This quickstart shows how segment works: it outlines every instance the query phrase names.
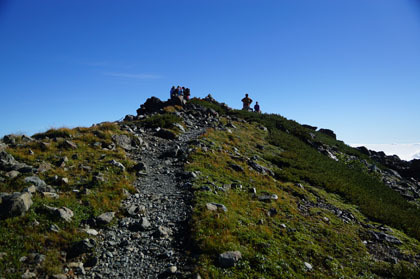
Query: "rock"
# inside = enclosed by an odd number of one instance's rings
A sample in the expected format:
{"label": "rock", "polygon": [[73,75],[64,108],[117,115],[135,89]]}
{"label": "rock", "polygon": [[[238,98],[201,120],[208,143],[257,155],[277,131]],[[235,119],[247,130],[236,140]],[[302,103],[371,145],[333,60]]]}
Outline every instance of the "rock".
{"label": "rock", "polygon": [[67,222],[71,222],[74,215],[73,211],[66,207],[62,207],[58,208],[47,206],[49,205],[44,205],[44,209],[51,214],[56,218],[62,219]]}
{"label": "rock", "polygon": [[126,115],[123,121],[127,122],[132,121],[134,121],[136,119],[134,115]]}
{"label": "rock", "polygon": [[41,162],[37,169],[38,173],[42,173],[46,172],[52,168],[51,164],[47,162]]}
{"label": "rock", "polygon": [[302,126],[313,131],[316,131],[317,129],[317,127],[305,124],[302,125]]}
{"label": "rock", "polygon": [[140,222],[136,222],[134,223],[129,226],[129,230],[136,232],[139,231],[145,231],[150,229],[151,225],[149,221],[146,217],[142,217]]}
{"label": "rock", "polygon": [[10,171],[6,173],[6,177],[10,178],[11,179],[15,178],[20,175],[20,172],[15,170],[11,170],[13,171]]}
{"label": "rock", "polygon": [[63,148],[70,149],[77,149],[77,145],[73,142],[69,140],[65,140],[61,145]]}
{"label": "rock", "polygon": [[122,148],[126,150],[132,150],[133,148],[132,144],[132,140],[129,136],[125,135],[113,135],[112,138],[115,143]]}
{"label": "rock", "polygon": [[110,164],[118,168],[123,171],[125,171],[125,166],[121,163],[113,159],[114,160],[109,161]]}
{"label": "rock", "polygon": [[167,273],[171,274],[175,274],[177,271],[177,267],[174,265],[170,266],[167,268]]}
{"label": "rock", "polygon": [[88,235],[97,236],[99,234],[98,231],[97,231],[94,229],[84,229],[83,231],[87,233]]}
{"label": "rock", "polygon": [[17,161],[15,159],[12,155],[3,150],[4,151],[0,151],[0,170],[9,171],[15,170],[20,172],[23,173],[29,173],[34,171],[34,168],[31,167],[23,163],[20,163]]}
{"label": "rock", "polygon": [[227,251],[229,252],[225,252],[219,255],[219,263],[221,267],[225,268],[229,268],[235,266],[238,261],[242,258],[241,252],[239,251]]}
{"label": "rock", "polygon": [[319,129],[318,132],[322,133],[331,137],[335,139],[336,139],[336,135],[332,130],[328,129]]}
{"label": "rock", "polygon": [[179,123],[174,123],[173,126],[175,127],[179,130],[184,133],[185,132],[185,128]]}
{"label": "rock", "polygon": [[65,156],[59,160],[56,165],[59,167],[63,168],[65,167],[67,162],[68,162],[68,158],[69,157]]}
{"label": "rock", "polygon": [[249,189],[249,193],[250,193],[254,195],[258,194],[257,193],[257,192],[256,188],[251,188]]}
{"label": "rock", "polygon": [[262,174],[268,174],[274,177],[274,172],[267,168],[260,165],[254,161],[253,160],[249,160],[248,163],[248,165],[252,167],[253,169]]}
{"label": "rock", "polygon": [[207,210],[214,211],[223,210],[221,211],[227,212],[228,210],[225,205],[216,203],[207,203],[206,206]]}
{"label": "rock", "polygon": [[28,270],[26,270],[24,274],[20,277],[23,279],[28,279],[35,278],[38,276],[35,273],[31,272]]}
{"label": "rock", "polygon": [[30,177],[26,177],[24,180],[25,183],[29,183],[35,185],[36,188],[41,188],[47,186],[47,184],[37,176],[29,176]]}
{"label": "rock", "polygon": [[145,103],[142,105],[140,107],[137,111],[137,116],[142,115],[144,114],[156,112],[163,108],[164,104],[159,98],[153,96],[153,97],[147,99]]}
{"label": "rock", "polygon": [[76,257],[82,254],[87,253],[93,252],[94,249],[96,245],[96,242],[92,239],[88,239],[89,238],[73,243],[73,244],[67,252],[67,258],[71,259]]}
{"label": "rock", "polygon": [[156,236],[160,237],[161,238],[167,238],[172,234],[172,230],[169,228],[163,226],[159,226],[157,231],[156,232]]}
{"label": "rock", "polygon": [[140,171],[147,171],[147,167],[145,163],[141,162],[137,163],[137,164],[133,166],[132,170],[137,172]]}
{"label": "rock", "polygon": [[32,265],[38,265],[45,261],[46,257],[45,255],[37,253],[31,253],[26,256],[25,263]]}
{"label": "rock", "polygon": [[96,220],[97,224],[102,225],[106,225],[110,223],[113,219],[115,216],[115,212],[107,212],[102,214],[97,217],[96,216]]}
{"label": "rock", "polygon": [[33,196],[29,193],[26,192],[22,193],[18,193],[8,194],[1,197],[0,202],[0,218],[6,218],[18,216],[23,216],[29,209],[33,203],[31,197]]}
{"label": "rock", "polygon": [[266,194],[258,196],[258,199],[259,201],[268,202],[275,200],[278,200],[278,196],[275,194]]}
{"label": "rock", "polygon": [[172,140],[177,138],[177,136],[173,131],[166,129],[161,129],[155,133],[155,136],[165,139]]}
{"label": "rock", "polygon": [[56,224],[52,224],[50,227],[50,231],[52,231],[57,233],[61,230],[60,229]]}
{"label": "rock", "polygon": [[244,169],[240,166],[234,163],[230,163],[229,166],[230,168],[238,172],[244,172]]}
{"label": "rock", "polygon": [[132,205],[126,209],[128,215],[132,216],[136,216],[138,214],[142,214],[146,212],[146,209],[144,205]]}
{"label": "rock", "polygon": [[67,275],[65,274],[55,274],[51,276],[53,277],[51,278],[56,279],[67,279]]}
{"label": "rock", "polygon": [[42,192],[42,196],[46,198],[57,199],[59,198],[59,195],[57,193],[49,192]]}
{"label": "rock", "polygon": [[304,262],[304,265],[307,270],[312,270],[312,268],[313,268],[311,264],[307,262]]}

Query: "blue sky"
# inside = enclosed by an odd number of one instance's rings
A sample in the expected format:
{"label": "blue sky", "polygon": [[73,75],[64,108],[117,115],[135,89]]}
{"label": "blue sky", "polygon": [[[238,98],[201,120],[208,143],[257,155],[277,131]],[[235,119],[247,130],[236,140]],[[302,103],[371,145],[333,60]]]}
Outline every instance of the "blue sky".
{"label": "blue sky", "polygon": [[277,113],[299,122],[332,129],[347,143],[420,143],[420,2],[416,0],[229,0],[156,0],[150,1],[68,0],[16,1],[0,0],[0,135],[12,133],[32,134],[53,127],[89,126],[97,122],[118,120],[127,114],[134,114],[139,105],[152,95],[167,100],[171,85],[183,85],[191,88],[192,96],[203,97],[210,93],[218,100],[236,108],[242,107],[240,100],[247,91],[252,99],[259,102],[264,112]]}

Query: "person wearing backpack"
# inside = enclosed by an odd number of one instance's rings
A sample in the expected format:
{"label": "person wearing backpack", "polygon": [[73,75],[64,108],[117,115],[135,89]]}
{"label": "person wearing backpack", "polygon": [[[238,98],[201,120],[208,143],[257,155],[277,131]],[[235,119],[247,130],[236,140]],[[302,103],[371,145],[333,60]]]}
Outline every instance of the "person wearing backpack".
{"label": "person wearing backpack", "polygon": [[185,88],[184,93],[185,100],[187,100],[187,102],[190,98],[190,89],[189,88]]}
{"label": "person wearing backpack", "polygon": [[248,94],[245,94],[245,99],[244,97],[241,101],[243,102],[243,106],[242,110],[252,111],[252,108],[251,110],[250,106],[252,102],[252,98],[251,100],[248,96]]}

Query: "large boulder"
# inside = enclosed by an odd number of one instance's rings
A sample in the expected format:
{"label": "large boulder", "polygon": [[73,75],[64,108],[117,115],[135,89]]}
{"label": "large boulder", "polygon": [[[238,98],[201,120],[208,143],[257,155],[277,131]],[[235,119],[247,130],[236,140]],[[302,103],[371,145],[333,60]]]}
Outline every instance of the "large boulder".
{"label": "large boulder", "polygon": [[2,219],[11,217],[22,216],[26,213],[33,204],[32,200],[32,196],[28,191],[23,193],[3,194],[0,198],[0,218]]}
{"label": "large boulder", "polygon": [[336,135],[332,130],[328,129],[319,129],[318,133],[319,132],[322,133],[331,137],[335,139],[336,139]]}
{"label": "large boulder", "polygon": [[22,173],[26,173],[33,172],[34,170],[35,169],[23,163],[18,162],[12,155],[3,150],[4,151],[0,151],[0,170],[7,171],[11,171],[13,170],[18,171]]}
{"label": "large boulder", "polygon": [[72,220],[72,218],[74,215],[73,211],[66,207],[62,207],[58,208],[52,207],[45,205],[44,206],[44,210],[45,210],[50,213],[53,217],[59,219],[59,220],[63,220],[70,223]]}
{"label": "large boulder", "polygon": [[132,140],[129,136],[125,135],[113,135],[112,138],[115,143],[120,147],[126,150],[132,150],[133,148]]}
{"label": "large boulder", "polygon": [[164,106],[164,102],[163,102],[158,98],[153,96],[153,97],[147,99],[145,103],[141,105],[139,109],[137,111],[137,115],[141,115],[149,113],[157,112],[163,108]]}

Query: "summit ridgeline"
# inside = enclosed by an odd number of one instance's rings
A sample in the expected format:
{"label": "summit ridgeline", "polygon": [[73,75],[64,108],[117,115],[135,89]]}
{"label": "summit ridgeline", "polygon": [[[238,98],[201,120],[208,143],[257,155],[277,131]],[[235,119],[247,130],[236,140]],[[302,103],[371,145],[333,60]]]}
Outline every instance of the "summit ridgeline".
{"label": "summit ridgeline", "polygon": [[303,125],[278,115],[236,110],[209,97],[185,100],[179,95],[164,101],[152,96],[138,109],[136,115],[126,115],[123,121],[105,122],[89,127],[51,129],[31,136],[7,135],[0,142],[0,278],[340,278],[420,278],[420,160],[406,161],[361,147],[353,148],[340,141],[332,130]]}

